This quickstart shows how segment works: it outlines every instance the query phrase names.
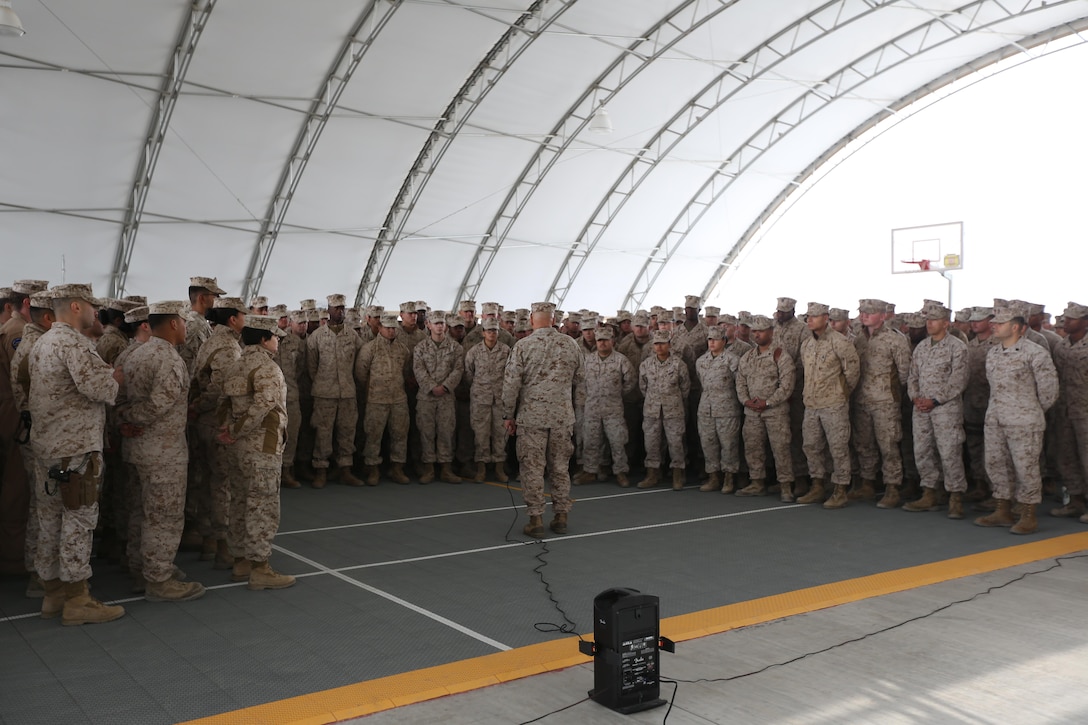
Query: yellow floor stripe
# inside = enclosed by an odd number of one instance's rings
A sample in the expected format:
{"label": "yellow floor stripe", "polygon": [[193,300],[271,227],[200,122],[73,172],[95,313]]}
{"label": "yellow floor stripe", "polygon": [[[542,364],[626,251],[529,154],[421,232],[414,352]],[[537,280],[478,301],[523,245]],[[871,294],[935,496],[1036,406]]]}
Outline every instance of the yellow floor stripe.
{"label": "yellow floor stripe", "polygon": [[[305,695],[192,721],[201,725],[235,725],[241,723],[266,723],[280,725],[320,725],[363,716],[397,707],[569,667],[590,661],[577,651],[576,638],[570,637]],[[1056,537],[1000,549],[819,586],[664,619],[661,623],[662,634],[678,642],[864,599],[1088,550],[1088,532]]]}

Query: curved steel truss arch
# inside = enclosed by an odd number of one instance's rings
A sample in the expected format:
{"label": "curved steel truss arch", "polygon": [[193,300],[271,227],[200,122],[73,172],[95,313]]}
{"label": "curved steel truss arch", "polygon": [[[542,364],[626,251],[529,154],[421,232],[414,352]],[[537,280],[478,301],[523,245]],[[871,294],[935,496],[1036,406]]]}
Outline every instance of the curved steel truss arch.
{"label": "curved steel truss arch", "polygon": [[455,300],[475,297],[482,281],[508,233],[549,171],[586,125],[598,107],[603,106],[655,60],[693,32],[740,0],[717,0],[701,12],[698,7],[698,0],[685,0],[629,46],[592,82],[547,135],[506,196],[499,210],[490,223],[470,263]]}
{"label": "curved steel truss arch", "polygon": [[128,272],[148,193],[163,143],[192,58],[204,29],[217,0],[194,0],[182,25],[154,107],[136,170],[136,176],[130,191],[110,282],[108,296],[117,297],[124,295]]}
{"label": "curved steel truss arch", "polygon": [[371,0],[350,31],[311,105],[283,169],[264,217],[243,286],[242,298],[248,300],[260,290],[270,257],[296,190],[311,157],[331,116],[337,107],[341,96],[364,57],[396,11],[402,6],[404,0]]}
{"label": "curved steel truss arch", "polygon": [[[815,85],[765,123],[718,166],[678,214],[671,225],[654,246],[624,299],[622,307],[641,306],[672,254],[678,249],[705,214],[752,165],[807,119],[834,101],[848,95],[860,86],[919,55],[975,32],[991,29],[1012,18],[1047,8],[1046,0],[1032,0],[1014,9],[1004,0],[975,0],[945,14],[940,14],[866,53]],[[956,24],[948,20],[954,13],[958,18]]]}
{"label": "curved steel truss arch", "polygon": [[[356,306],[372,304],[384,271],[409,218],[428,183],[461,129],[498,82],[531,44],[577,0],[535,0],[531,6],[507,29],[475,68],[444,111],[422,147],[397,194],[372,249],[357,291],[355,302]],[[531,30],[527,27],[534,19],[537,25]]]}
{"label": "curved steel truss arch", "polygon": [[[877,125],[896,113],[941,88],[979,71],[986,67],[1023,53],[1025,49],[1032,49],[1088,30],[1088,16],[1075,21],[1063,24],[1023,39],[978,58],[938,78],[909,94],[889,104],[829,147],[801,172],[769,203],[727,253],[712,275],[702,291],[704,300],[713,293],[735,261],[763,226],[792,194],[821,167],[854,141]],[[1088,37],[1080,41],[1088,44]]]}
{"label": "curved steel truss arch", "polygon": [[702,123],[743,89],[747,83],[770,74],[780,64],[840,28],[880,10],[884,5],[898,0],[885,0],[881,2],[860,2],[856,0],[834,0],[824,4],[787,26],[736,61],[732,62],[678,111],[632,159],[608,190],[572,244],[547,293],[547,298],[561,307],[588,257],[613,221],[642,184],[669,155],[671,151]]}

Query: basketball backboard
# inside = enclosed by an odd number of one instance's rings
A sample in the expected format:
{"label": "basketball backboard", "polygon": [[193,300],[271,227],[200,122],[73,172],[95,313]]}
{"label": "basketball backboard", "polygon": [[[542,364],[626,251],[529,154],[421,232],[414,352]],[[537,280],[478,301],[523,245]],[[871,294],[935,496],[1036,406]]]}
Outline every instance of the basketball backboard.
{"label": "basketball backboard", "polygon": [[892,229],[892,274],[900,274],[933,271],[941,272],[963,268],[963,222]]}

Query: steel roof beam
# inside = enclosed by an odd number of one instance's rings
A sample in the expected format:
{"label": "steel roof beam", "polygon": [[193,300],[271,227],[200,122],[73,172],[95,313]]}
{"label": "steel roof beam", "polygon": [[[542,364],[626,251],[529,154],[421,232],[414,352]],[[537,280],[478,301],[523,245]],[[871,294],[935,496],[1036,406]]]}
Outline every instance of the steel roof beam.
{"label": "steel roof beam", "polygon": [[[921,54],[959,39],[970,33],[984,31],[1016,17],[1047,7],[1044,0],[1021,3],[1016,10],[1006,7],[1008,0],[977,0],[959,7],[956,12],[962,14],[975,11],[970,20],[965,16],[961,28],[948,24],[943,16],[934,18],[869,51],[814,86],[769,120],[729,155],[712,173],[684,207],[654,246],[624,299],[622,307],[640,307],[668,261],[709,209],[767,152],[806,120],[831,103],[852,93],[857,87]],[[986,23],[975,23],[975,18],[985,16]]]}
{"label": "steel roof beam", "polygon": [[585,90],[545,138],[506,196],[500,209],[489,225],[464,277],[456,299],[474,298],[504,240],[535,191],[562,154],[586,126],[597,108],[602,107],[655,60],[689,35],[739,0],[719,0],[715,3],[707,3],[707,10],[701,12],[697,0],[685,0],[621,53]]}
{"label": "steel roof beam", "polygon": [[641,185],[652,173],[688,135],[752,81],[770,75],[780,63],[821,40],[837,29],[877,11],[893,0],[881,2],[864,2],[857,0],[834,0],[819,7],[787,26],[736,61],[730,63],[666,123],[631,161],[614,182],[572,244],[547,293],[547,298],[561,306],[589,256],[614,220]]}
{"label": "steel roof beam", "polygon": [[262,224],[243,285],[242,296],[246,301],[258,293],[261,288],[271,254],[283,225],[294,194],[325,128],[344,91],[362,60],[391,18],[403,3],[403,0],[372,0],[359,16],[340,49],[308,111],[306,120],[300,130],[282,171],[266,212],[262,219]]}
{"label": "steel roof beam", "polygon": [[194,0],[180,30],[155,104],[138,163],[135,178],[129,193],[127,207],[110,279],[108,296],[119,297],[125,293],[128,272],[147,196],[162,146],[168,130],[174,109],[192,58],[209,17],[215,6],[216,0]]}
{"label": "steel roof beam", "polygon": [[385,219],[382,230],[372,249],[358,288],[355,301],[356,306],[368,305],[373,302],[386,267],[398,242],[402,238],[405,226],[424,190],[447,152],[468,120],[498,82],[531,44],[577,0],[535,0],[531,6],[512,23],[475,68],[451,101],[427,138],[402,184]]}

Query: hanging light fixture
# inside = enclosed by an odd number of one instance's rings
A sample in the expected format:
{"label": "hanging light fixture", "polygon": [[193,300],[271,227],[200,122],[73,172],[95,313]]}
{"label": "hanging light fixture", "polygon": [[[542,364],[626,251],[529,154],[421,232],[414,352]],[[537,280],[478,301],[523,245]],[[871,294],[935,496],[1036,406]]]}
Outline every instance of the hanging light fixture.
{"label": "hanging light fixture", "polygon": [[607,112],[603,107],[599,107],[591,118],[588,126],[588,130],[593,133],[604,135],[613,133],[613,125]]}
{"label": "hanging light fixture", "polygon": [[0,35],[23,36],[25,31],[19,18],[13,9],[10,0],[0,0]]}

